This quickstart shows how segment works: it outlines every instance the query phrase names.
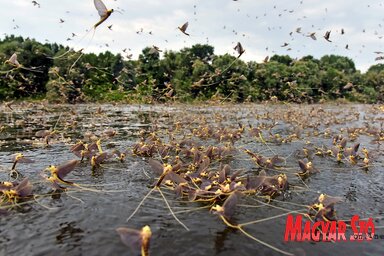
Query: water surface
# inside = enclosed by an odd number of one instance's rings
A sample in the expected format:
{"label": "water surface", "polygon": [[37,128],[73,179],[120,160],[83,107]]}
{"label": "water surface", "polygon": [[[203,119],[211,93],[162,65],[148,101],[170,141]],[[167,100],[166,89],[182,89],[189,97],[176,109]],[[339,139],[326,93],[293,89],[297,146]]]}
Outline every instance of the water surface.
{"label": "water surface", "polygon": [[[384,235],[383,224],[384,157],[380,139],[383,133],[384,111],[375,105],[241,105],[197,106],[174,105],[170,106],[136,105],[63,105],[21,104],[9,108],[2,106],[0,114],[0,181],[12,180],[9,175],[13,155],[19,151],[36,162],[28,164],[18,164],[17,169],[23,177],[28,177],[33,184],[36,200],[32,200],[22,209],[12,209],[5,215],[0,217],[0,255],[131,255],[131,251],[121,241],[115,229],[122,226],[138,229],[149,224],[153,233],[150,251],[152,255],[279,255],[279,253],[252,240],[240,232],[226,227],[219,217],[208,209],[200,209],[204,204],[176,198],[172,190],[162,188],[174,211],[190,210],[176,215],[191,231],[185,230],[170,214],[158,192],[154,192],[130,221],[125,221],[149,190],[157,177],[148,164],[148,158],[132,154],[133,145],[139,142],[141,136],[154,132],[166,143],[173,139],[191,138],[203,146],[225,146],[228,141],[211,138],[202,138],[192,135],[205,127],[216,129],[225,128],[234,130],[244,127],[241,137],[233,142],[235,150],[229,157],[212,163],[210,169],[217,169],[220,164],[228,163],[233,169],[242,170],[241,176],[257,175],[260,169],[244,151],[246,149],[270,157],[276,154],[286,159],[280,170],[267,170],[269,176],[285,172],[291,185],[290,190],[264,206],[260,202],[267,202],[256,196],[244,196],[236,210],[234,221],[240,223],[280,215],[291,210],[305,210],[305,206],[315,202],[320,193],[341,197],[342,201],[335,206],[338,219],[348,220],[356,214],[363,218],[374,217],[378,235]],[[43,179],[42,171],[50,165],[58,165],[72,159],[79,159],[68,149],[79,139],[84,140],[85,133],[93,133],[100,138],[106,129],[116,129],[116,137],[102,139],[102,146],[105,151],[116,149],[128,152],[124,163],[114,159],[107,160],[93,175],[88,160],[82,163],[65,178],[93,190],[70,188],[58,198],[52,198],[50,184]],[[367,242],[283,242],[286,216],[282,216],[244,227],[250,234],[280,249],[299,255],[327,255],[331,254],[368,255],[384,255],[384,238]],[[361,168],[360,164],[352,164],[346,158],[339,164],[334,157],[314,156],[312,162],[319,171],[302,182],[295,173],[299,171],[298,160],[304,158],[299,151],[304,148],[332,148],[332,138],[339,134],[348,139],[347,147],[360,142],[359,155],[363,155],[361,150],[364,146],[371,152],[372,163],[368,169]],[[53,139],[47,148],[41,138],[36,138],[35,132],[43,129],[56,129],[60,135]],[[262,127],[264,142],[249,133],[249,127]]]}

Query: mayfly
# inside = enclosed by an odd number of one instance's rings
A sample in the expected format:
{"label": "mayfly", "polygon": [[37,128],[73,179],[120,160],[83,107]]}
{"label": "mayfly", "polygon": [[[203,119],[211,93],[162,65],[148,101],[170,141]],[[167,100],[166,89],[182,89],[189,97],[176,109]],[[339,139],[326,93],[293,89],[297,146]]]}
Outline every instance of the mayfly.
{"label": "mayfly", "polygon": [[158,161],[153,159],[149,159],[149,164],[155,172],[161,173],[160,176],[152,189],[147,193],[133,212],[127,219],[127,223],[135,214],[139,209],[140,207],[144,202],[151,194],[154,190],[158,190],[160,194],[163,198],[165,203],[170,211],[171,214],[179,224],[180,224],[189,232],[189,228],[179,220],[172,210],[169,204],[160,188],[160,187],[162,183],[167,177],[171,179],[171,180],[180,179],[182,184],[184,181],[184,179],[180,178],[175,172],[182,166],[177,164],[174,166],[172,166],[168,164],[162,164]]}
{"label": "mayfly", "polygon": [[190,36],[190,34],[185,31],[187,30],[189,23],[187,22],[185,23],[180,27],[177,28],[184,34],[188,36]]}
{"label": "mayfly", "polygon": [[33,68],[27,68],[22,65],[22,63],[21,65],[17,59],[17,54],[15,53],[13,53],[11,57],[3,63],[6,64],[8,64],[12,66],[14,68],[11,70],[16,69],[21,69],[29,71],[43,73],[41,70],[36,70]]}
{"label": "mayfly", "polygon": [[[226,68],[217,74],[213,75],[216,76],[221,76],[225,74],[233,65],[240,57],[244,54],[245,50],[239,41],[233,49],[236,51],[237,51],[238,55]],[[210,86],[218,82],[213,82],[215,83],[211,84],[206,85],[206,86]],[[211,76],[211,80],[213,77],[214,76]],[[221,79],[223,79],[222,77]]]}
{"label": "mayfly", "polygon": [[51,182],[53,187],[56,189],[65,190],[65,188],[59,185],[61,184],[59,183],[69,185],[74,185],[74,183],[69,181],[64,180],[64,177],[73,170],[74,170],[77,165],[79,164],[79,160],[71,160],[57,167],[52,165],[47,168],[46,170],[50,171],[50,176],[46,179]]}
{"label": "mayfly", "polygon": [[245,51],[245,50],[242,46],[240,42],[238,42],[236,46],[235,45],[234,50],[236,50],[238,54],[238,57],[236,58],[240,58],[241,56]]}
{"label": "mayfly", "polygon": [[139,249],[140,247],[141,255],[142,256],[147,256],[149,255],[149,251],[150,241],[152,234],[150,227],[147,225],[140,230],[138,230],[122,227],[117,228],[116,230],[120,236],[123,243],[129,247],[135,250]]}
{"label": "mayfly", "polygon": [[331,31],[326,31],[325,35],[323,37],[329,42],[333,42],[329,39],[330,37],[330,35]]}
{"label": "mayfly", "polygon": [[17,59],[17,55],[18,54],[14,53],[13,54],[9,59],[4,62],[7,64],[9,64],[14,67],[17,68],[21,67],[21,65],[18,61]]}
{"label": "mayfly", "polygon": [[94,190],[90,188],[84,187],[76,183],[70,181],[64,180],[65,176],[75,169],[80,162],[79,160],[70,160],[65,163],[58,166],[51,165],[43,171],[48,171],[50,172],[50,176],[46,177],[44,174],[44,178],[51,183],[52,187],[56,190],[61,191],[67,190],[67,188],[60,185],[63,184],[69,186],[80,188],[80,189],[85,190],[96,192],[99,192],[96,190]]}
{"label": "mayfly", "polygon": [[31,159],[26,157],[21,153],[17,153],[14,157],[13,160],[13,164],[11,170],[11,177],[15,176],[18,177],[19,173],[16,169],[17,162],[18,163],[32,163],[35,161]]}
{"label": "mayfly", "polygon": [[240,198],[241,194],[240,192],[235,191],[227,198],[222,206],[218,205],[213,206],[211,209],[213,211],[221,218],[225,225],[234,229],[236,229],[240,231],[249,238],[273,250],[285,255],[294,255],[290,253],[277,248],[255,237],[247,232],[243,227],[244,226],[249,224],[253,222],[239,224],[235,224],[230,220],[232,217],[235,211],[237,205]]}
{"label": "mayfly", "polygon": [[100,15],[100,19],[93,27],[94,29],[101,24],[112,14],[114,10],[112,9],[108,10],[105,5],[101,0],[94,0],[94,4],[97,10],[99,15]]}
{"label": "mayfly", "polygon": [[[109,16],[115,11],[112,9],[108,10],[104,3],[100,0],[94,0],[94,3],[95,7],[97,10],[100,17],[100,19],[93,27],[93,34],[88,44],[91,42],[95,34],[96,28],[106,20],[110,17]],[[83,55],[83,53],[80,54],[80,55],[71,66],[69,69],[68,73],[70,73],[70,72],[75,65]]]}
{"label": "mayfly", "polygon": [[[108,10],[104,3],[100,0],[94,0],[94,5],[97,10],[100,17],[100,19],[97,23],[93,25],[92,30],[93,30],[93,34],[88,44],[92,41],[93,38],[95,33],[95,29],[106,20],[110,17],[109,16],[115,11],[112,9]],[[71,66],[69,69],[69,73],[71,70],[83,55],[83,54],[80,49],[80,55]],[[60,58],[68,54],[72,50],[69,50],[59,56],[54,57],[53,59]],[[81,38],[79,42],[81,42],[88,34],[91,30],[88,30],[88,33],[87,33]]]}

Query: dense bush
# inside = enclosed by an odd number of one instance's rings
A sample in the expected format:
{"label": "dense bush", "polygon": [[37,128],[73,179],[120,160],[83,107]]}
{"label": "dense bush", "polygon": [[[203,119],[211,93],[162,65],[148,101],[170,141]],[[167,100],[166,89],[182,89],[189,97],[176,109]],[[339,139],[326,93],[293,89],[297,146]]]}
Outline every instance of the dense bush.
{"label": "dense bush", "polygon": [[[24,98],[44,97],[53,102],[67,102],[72,103],[97,100],[103,101],[149,102],[174,100],[186,102],[195,100],[224,99],[238,102],[267,100],[272,98],[284,101],[301,102],[316,102],[320,100],[332,100],[340,98],[352,101],[372,103],[384,101],[384,64],[372,65],[364,75],[356,69],[353,61],[345,56],[326,55],[319,60],[310,55],[299,59],[293,59],[286,55],[281,56],[277,55],[271,57],[268,63],[245,62],[229,54],[215,55],[213,46],[199,44],[176,51],[165,51],[161,58],[159,52],[150,47],[145,47],[137,60],[126,60],[119,54],[114,54],[108,51],[99,54],[76,52],[64,46],[55,44],[42,44],[32,39],[10,36],[0,41],[0,100],[6,100]],[[21,66],[15,67],[5,62],[16,52]]]}

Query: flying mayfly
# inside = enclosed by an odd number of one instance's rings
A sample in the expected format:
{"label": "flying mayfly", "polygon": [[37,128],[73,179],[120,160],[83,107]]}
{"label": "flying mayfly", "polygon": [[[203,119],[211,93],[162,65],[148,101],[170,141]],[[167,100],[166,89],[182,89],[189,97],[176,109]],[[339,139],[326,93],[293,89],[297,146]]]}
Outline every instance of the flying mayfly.
{"label": "flying mayfly", "polygon": [[240,42],[238,42],[236,46],[235,45],[234,50],[236,50],[238,54],[238,57],[236,58],[240,58],[241,56],[245,51]]}
{"label": "flying mayfly", "polygon": [[189,24],[190,23],[186,22],[181,26],[177,28],[184,34],[188,36],[190,36],[190,34],[186,32],[187,29]]}
{"label": "flying mayfly", "polygon": [[22,65],[22,63],[21,65],[17,59],[17,54],[15,53],[13,53],[11,57],[3,63],[6,64],[8,64],[13,67],[13,69],[6,72],[9,72],[13,70],[20,69],[26,70],[29,71],[43,73],[41,70],[37,70],[34,68],[27,68]]}
{"label": "flying mayfly", "polygon": [[[93,33],[91,38],[88,44],[91,42],[95,34],[96,28],[106,20],[110,17],[109,16],[115,11],[112,9],[108,10],[104,3],[100,0],[94,0],[94,4],[96,9],[97,9],[99,16],[100,14],[100,19],[93,27]],[[74,62],[69,69],[68,74],[83,55],[83,53],[81,53],[77,59]]]}
{"label": "flying mayfly", "polygon": [[101,0],[94,0],[94,4],[97,10],[99,15],[100,15],[100,19],[93,27],[94,29],[101,24],[106,20],[107,20],[109,16],[113,13],[114,10],[112,9],[108,10],[105,5]]}
{"label": "flying mayfly", "polygon": [[[110,17],[109,16],[115,11],[112,9],[108,10],[104,3],[100,0],[94,0],[94,5],[97,10],[100,17],[100,19],[97,23],[93,25],[92,30],[93,30],[93,34],[88,44],[91,42],[94,36],[96,28],[106,20]],[[82,56],[83,54],[84,53],[80,53],[80,55],[72,65],[69,70],[70,71]],[[54,58],[54,59],[63,57],[64,56],[70,52],[72,50],[69,50],[59,56],[55,57]],[[87,33],[79,42],[86,37]],[[88,32],[91,31],[90,29]]]}

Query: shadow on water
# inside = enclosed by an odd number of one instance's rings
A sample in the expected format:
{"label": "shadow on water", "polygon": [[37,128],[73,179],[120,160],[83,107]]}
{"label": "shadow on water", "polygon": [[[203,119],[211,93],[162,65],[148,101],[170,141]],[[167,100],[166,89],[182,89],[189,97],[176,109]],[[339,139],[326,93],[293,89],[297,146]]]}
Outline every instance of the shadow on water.
{"label": "shadow on water", "polygon": [[76,251],[76,248],[78,248],[81,246],[81,242],[84,235],[84,231],[80,228],[78,228],[77,229],[75,221],[70,223],[66,222],[64,223],[60,223],[58,233],[59,233],[56,237],[56,242],[61,248],[63,252],[69,253],[72,251]]}
{"label": "shadow on water", "polygon": [[[226,146],[225,142],[220,139],[204,138],[193,135],[209,126],[213,131],[223,127],[234,130],[243,125],[246,131],[233,144],[236,150],[221,162],[230,164],[233,169],[242,170],[241,177],[255,175],[262,170],[243,150],[257,152],[268,158],[277,155],[285,158],[281,168],[267,170],[268,176],[285,172],[291,187],[286,197],[280,196],[269,204],[257,197],[244,196],[236,210],[236,222],[241,223],[282,215],[278,217],[243,227],[252,235],[278,248],[300,255],[348,254],[353,255],[384,255],[384,238],[372,241],[331,243],[327,242],[284,242],[286,213],[293,210],[306,211],[306,206],[315,202],[320,193],[341,197],[342,201],[335,206],[338,218],[348,220],[356,214],[363,218],[374,217],[378,234],[384,235],[383,222],[384,159],[380,134],[384,120],[384,112],[376,106],[357,105],[229,105],[206,107],[201,106],[103,105],[64,105],[52,106],[23,104],[14,107],[14,112],[3,108],[0,114],[0,181],[8,181],[14,154],[20,151],[35,162],[16,165],[18,172],[32,182],[35,198],[26,203],[26,211],[10,210],[5,214],[0,214],[0,255],[130,255],[130,250],[122,244],[115,229],[122,226],[139,229],[145,225],[150,225],[153,233],[150,250],[152,255],[280,255],[274,251],[250,239],[237,230],[225,226],[216,214],[212,214],[208,208],[200,209],[203,205],[176,198],[172,190],[162,189],[173,210],[182,212],[176,215],[191,231],[184,230],[170,214],[158,192],[152,193],[129,223],[125,221],[150,189],[156,178],[148,163],[147,157],[132,155],[132,148],[141,138],[155,132],[165,141],[180,140],[192,137],[203,147],[207,145]],[[93,136],[101,138],[104,151],[118,150],[127,153],[125,161],[109,160],[92,172],[89,160],[82,162],[65,179],[80,185],[56,194],[41,174],[50,165],[58,165],[72,159],[79,159],[68,149],[77,142]],[[348,147],[360,142],[359,155],[365,146],[372,154],[371,166],[365,170],[345,159],[339,163],[333,157],[313,155],[312,161],[318,172],[301,181],[296,173],[300,171],[298,160],[303,159],[302,148],[313,150],[332,147],[332,139],[340,133],[348,139]],[[45,145],[44,139],[35,135],[40,130],[58,131],[50,140],[49,146]],[[263,131],[264,143],[250,133],[251,127],[258,127]],[[110,129],[116,130],[115,136],[107,137],[104,131]],[[219,163],[214,161],[212,169],[218,168]]]}

